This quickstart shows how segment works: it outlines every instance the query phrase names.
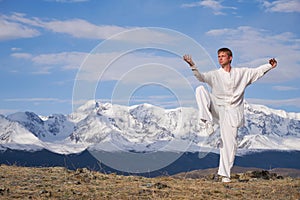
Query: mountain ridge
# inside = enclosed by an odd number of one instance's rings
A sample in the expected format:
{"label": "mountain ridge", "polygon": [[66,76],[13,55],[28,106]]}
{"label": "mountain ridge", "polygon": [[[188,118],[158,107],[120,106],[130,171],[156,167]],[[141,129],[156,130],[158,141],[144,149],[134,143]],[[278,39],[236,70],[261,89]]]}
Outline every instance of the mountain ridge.
{"label": "mountain ridge", "polygon": [[[0,146],[2,150],[9,148],[15,149],[36,150],[44,148],[57,153],[67,154],[79,152],[89,148],[98,148],[107,150],[118,149],[122,151],[149,152],[164,150],[169,151],[218,151],[217,147],[217,143],[219,136],[219,130],[211,137],[206,136],[204,127],[198,118],[198,113],[197,109],[190,107],[182,107],[170,109],[166,109],[149,104],[142,104],[130,106],[119,105],[115,105],[108,103],[103,103],[92,100],[87,102],[72,113],[68,115],[56,114],[42,117],[32,112],[20,112],[11,114],[7,116],[0,116]],[[300,150],[299,144],[300,140],[300,113],[290,113],[280,110],[271,109],[265,106],[245,103],[245,126],[239,129],[238,138],[237,137],[240,151],[245,152],[258,149],[263,150],[275,149],[280,150]]]}

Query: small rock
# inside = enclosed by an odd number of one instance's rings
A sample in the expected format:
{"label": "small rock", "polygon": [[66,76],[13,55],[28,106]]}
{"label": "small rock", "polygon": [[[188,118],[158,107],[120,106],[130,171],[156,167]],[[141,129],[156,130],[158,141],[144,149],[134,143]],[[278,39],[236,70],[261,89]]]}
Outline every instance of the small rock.
{"label": "small rock", "polygon": [[169,188],[169,186],[165,184],[159,182],[157,183],[156,183],[152,186],[158,189]]}
{"label": "small rock", "polygon": [[73,189],[72,193],[77,195],[81,195],[82,193],[78,191],[74,191]]}
{"label": "small rock", "polygon": [[79,181],[75,181],[74,184],[76,185],[80,185],[82,183]]}
{"label": "small rock", "polygon": [[159,182],[158,183],[152,184],[153,183],[148,183],[142,184],[143,187],[152,188],[162,189],[165,188],[171,188],[167,185]]}
{"label": "small rock", "polygon": [[43,189],[43,190],[40,191],[39,194],[44,194],[48,192],[48,191]]}
{"label": "small rock", "polygon": [[141,185],[144,187],[150,188],[154,185],[152,183],[146,183]]}
{"label": "small rock", "polygon": [[284,177],[280,175],[275,178],[279,179],[284,179]]}
{"label": "small rock", "polygon": [[76,176],[78,174],[80,174],[84,172],[83,168],[77,168],[75,172]]}
{"label": "small rock", "polygon": [[40,195],[44,195],[48,197],[51,197],[51,192],[44,189],[39,192]]}
{"label": "small rock", "polygon": [[5,188],[0,188],[0,195],[10,194],[9,193],[9,188],[3,187]]}

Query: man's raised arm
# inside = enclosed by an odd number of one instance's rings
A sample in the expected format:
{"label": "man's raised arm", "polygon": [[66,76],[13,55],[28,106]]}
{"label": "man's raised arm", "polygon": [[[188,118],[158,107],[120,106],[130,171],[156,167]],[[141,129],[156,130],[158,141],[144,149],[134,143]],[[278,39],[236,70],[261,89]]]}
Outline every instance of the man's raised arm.
{"label": "man's raised arm", "polygon": [[188,63],[190,67],[193,72],[193,73],[197,79],[201,82],[205,82],[203,74],[200,73],[195,65],[194,61],[193,61],[191,56],[186,54],[186,55],[183,56],[183,60]]}

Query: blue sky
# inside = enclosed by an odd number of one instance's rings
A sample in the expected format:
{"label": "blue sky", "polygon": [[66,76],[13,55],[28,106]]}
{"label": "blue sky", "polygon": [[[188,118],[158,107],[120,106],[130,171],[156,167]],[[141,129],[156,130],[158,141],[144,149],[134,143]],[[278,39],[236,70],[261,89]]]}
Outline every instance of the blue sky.
{"label": "blue sky", "polygon": [[[32,111],[42,115],[57,113],[70,114],[75,103],[77,105],[92,97],[103,102],[112,101],[119,104],[149,103],[167,108],[193,104],[180,91],[190,90],[187,79],[193,90],[199,84],[180,57],[180,53],[192,54],[198,64],[198,68],[204,71],[218,67],[216,51],[221,47],[230,47],[234,54],[233,66],[255,67],[265,63],[274,56],[278,61],[278,67],[254,84],[247,88],[245,97],[248,102],[265,105],[272,108],[285,110],[291,112],[300,112],[300,88],[299,84],[300,46],[300,0],[278,0],[274,1],[258,0],[251,1],[245,0],[232,1],[228,0],[191,0],[187,1],[179,0],[68,0],[0,0],[0,76],[1,84],[0,113],[5,115],[17,111]],[[81,99],[73,96],[79,89],[85,97]],[[133,47],[132,51],[121,54],[124,46]],[[181,50],[176,53],[172,52],[176,45],[180,45]],[[199,44],[201,48],[192,48],[195,43]],[[152,45],[156,48],[147,48],[147,45]],[[180,41],[174,40],[178,36]],[[153,27],[148,29],[143,27]]]}

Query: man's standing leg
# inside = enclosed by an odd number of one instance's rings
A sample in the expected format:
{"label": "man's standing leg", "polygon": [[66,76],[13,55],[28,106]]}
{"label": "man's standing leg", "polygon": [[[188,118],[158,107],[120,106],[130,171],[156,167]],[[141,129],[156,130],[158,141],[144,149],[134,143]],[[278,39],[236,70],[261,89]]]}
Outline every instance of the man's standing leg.
{"label": "man's standing leg", "polygon": [[[230,178],[230,173],[233,166],[236,152],[237,148],[237,140],[236,140],[238,128],[231,125],[228,119],[228,115],[227,117],[225,111],[226,110],[222,111],[222,117],[220,117],[220,131],[222,142],[222,146],[220,149],[220,156],[218,174],[225,177]],[[230,181],[230,179],[223,179],[226,180]]]}

